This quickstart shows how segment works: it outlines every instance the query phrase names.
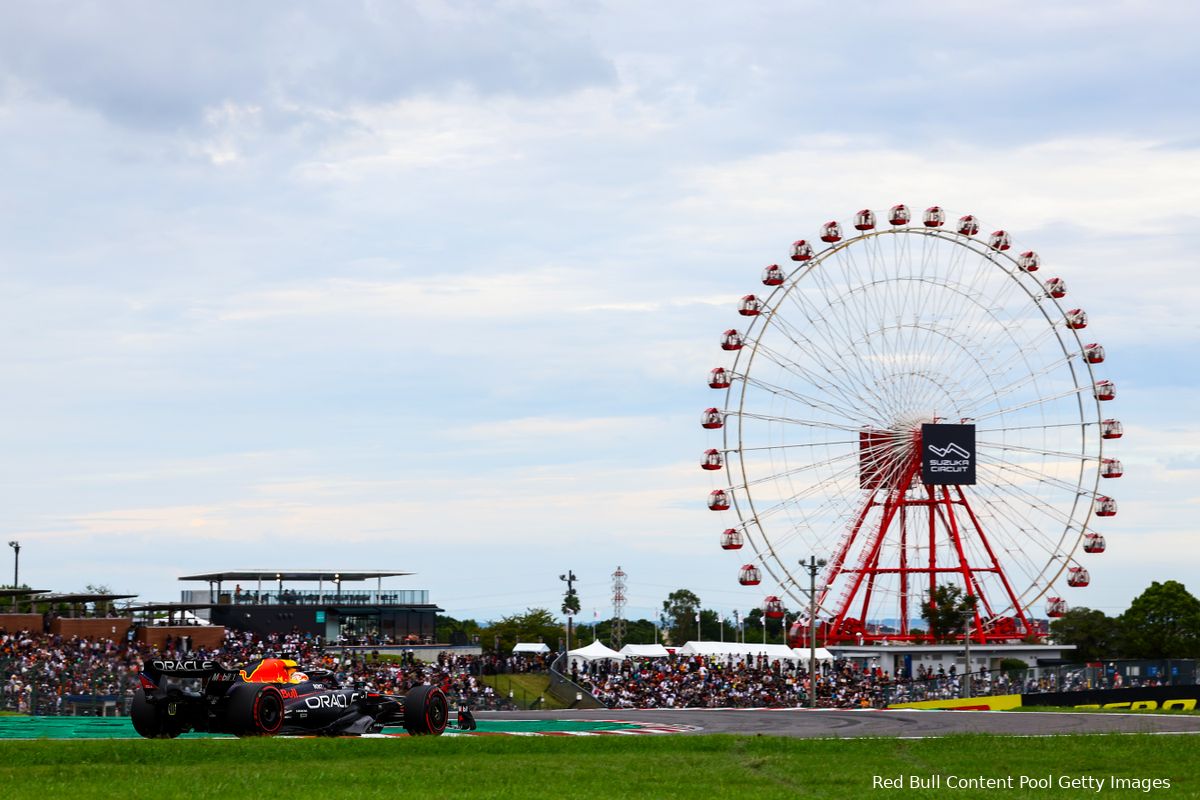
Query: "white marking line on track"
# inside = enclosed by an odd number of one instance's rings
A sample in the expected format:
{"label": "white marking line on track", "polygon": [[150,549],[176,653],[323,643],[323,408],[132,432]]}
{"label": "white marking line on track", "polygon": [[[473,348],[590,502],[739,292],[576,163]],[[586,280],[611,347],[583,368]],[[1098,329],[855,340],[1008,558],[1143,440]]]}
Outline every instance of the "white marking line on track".
{"label": "white marking line on track", "polygon": [[[1082,737],[1125,736],[1150,735],[1200,735],[1200,730],[1195,731],[1113,731],[1084,733],[1074,732],[1035,734],[1019,734],[988,732],[984,732],[984,735],[1008,738],[1049,738]],[[911,740],[944,738],[956,734],[950,733],[921,736],[869,737],[812,737],[837,740],[849,740],[853,738],[890,738]]]}
{"label": "white marking line on track", "polygon": [[[1118,711],[1114,710],[1098,712],[1094,711],[1050,711],[1022,712],[1033,715],[1061,715],[1080,716],[1085,715],[1095,717],[1132,717],[1155,718],[1187,718],[1192,715],[1158,714],[1145,712],[1129,711]],[[984,713],[1011,713],[1006,711],[995,711],[989,710]]]}

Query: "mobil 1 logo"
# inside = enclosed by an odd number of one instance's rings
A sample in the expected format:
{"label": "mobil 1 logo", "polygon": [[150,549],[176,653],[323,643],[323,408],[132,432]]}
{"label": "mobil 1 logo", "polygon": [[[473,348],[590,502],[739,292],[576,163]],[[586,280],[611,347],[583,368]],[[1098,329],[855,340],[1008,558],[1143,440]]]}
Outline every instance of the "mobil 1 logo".
{"label": "mobil 1 logo", "polygon": [[976,483],[975,425],[969,424],[939,424],[922,424],[921,436],[922,448],[921,461],[923,483],[933,485],[972,485]]}

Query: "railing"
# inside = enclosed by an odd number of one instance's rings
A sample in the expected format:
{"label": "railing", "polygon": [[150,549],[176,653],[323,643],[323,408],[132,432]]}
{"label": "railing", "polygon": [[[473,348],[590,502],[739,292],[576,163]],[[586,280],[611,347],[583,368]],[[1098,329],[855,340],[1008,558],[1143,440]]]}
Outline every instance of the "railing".
{"label": "railing", "polygon": [[1034,695],[1042,693],[1124,688],[1155,685],[1195,685],[1197,681],[1197,664],[1196,660],[1169,659],[1165,660],[1118,660],[1102,663],[1061,665],[1010,670],[982,670],[968,675],[940,675],[921,680],[896,683],[882,688],[883,704],[973,696],[978,697],[1008,694]]}
{"label": "railing", "polygon": [[[878,705],[973,696],[978,697],[1006,694],[1032,694],[1097,689],[1133,688],[1150,685],[1196,685],[1198,663],[1194,660],[1125,660],[1096,664],[1079,664],[1000,671],[981,671],[967,675],[941,675],[922,680],[874,684],[871,693],[871,703]],[[12,659],[0,659],[0,710],[33,715],[58,716],[127,715],[132,696],[138,684],[136,674],[103,667],[47,678],[38,671],[19,675]],[[564,706],[575,708],[602,708],[605,704],[562,672],[568,662],[560,654],[550,666],[548,693]],[[469,696],[468,703],[479,710],[537,709],[546,707],[546,696],[516,685],[489,696]]]}
{"label": "railing", "polygon": [[507,691],[499,691],[492,695],[490,701],[486,696],[469,700],[474,710],[544,710],[548,705],[544,694],[539,692],[531,692],[522,687],[510,685]]}
{"label": "railing", "polygon": [[[251,605],[429,605],[429,590],[349,590],[345,589],[338,591],[334,586],[320,591],[314,590],[269,589],[260,591],[255,589],[229,591],[224,589],[216,598],[217,604]],[[203,590],[190,590],[184,593],[183,602],[206,603],[211,601],[215,595]]]}
{"label": "railing", "polygon": [[28,675],[14,674],[12,660],[2,660],[0,664],[0,710],[37,716],[126,716],[137,682],[136,676],[126,673],[114,674],[103,669],[95,670],[88,674],[57,677],[48,681],[39,671]]}
{"label": "railing", "polygon": [[563,672],[567,667],[567,655],[563,652],[552,663],[549,670],[550,684],[547,691],[552,694],[561,702],[569,708],[606,708],[605,704],[595,697],[590,691],[571,680]]}

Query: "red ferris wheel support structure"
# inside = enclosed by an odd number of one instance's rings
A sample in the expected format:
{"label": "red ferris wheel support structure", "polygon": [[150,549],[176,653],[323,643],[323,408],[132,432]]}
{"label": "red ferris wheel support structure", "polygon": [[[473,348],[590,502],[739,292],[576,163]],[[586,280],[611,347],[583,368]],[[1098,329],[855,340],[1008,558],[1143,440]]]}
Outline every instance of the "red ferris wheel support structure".
{"label": "red ferris wheel support structure", "polygon": [[[909,628],[910,595],[931,596],[941,581],[938,576],[954,575],[978,601],[971,627],[973,641],[1010,641],[1032,631],[1027,615],[961,485],[922,484],[922,434],[919,425],[913,430],[865,431],[860,434],[860,485],[870,491],[822,575],[816,604],[829,612],[830,622],[821,625],[821,639],[828,643],[860,643],[884,641],[931,641],[930,633],[914,634]],[[899,631],[873,632],[863,621],[870,619],[876,582],[884,575],[899,586],[900,610]],[[980,576],[990,572],[1003,589],[1003,602],[993,603]],[[830,604],[829,589],[840,577],[844,587],[837,599]],[[1010,609],[1007,616],[997,617],[996,607]],[[950,552],[953,557],[939,561],[939,552]],[[981,560],[972,560],[970,552],[982,553]],[[885,560],[884,552],[892,553],[893,560]]]}

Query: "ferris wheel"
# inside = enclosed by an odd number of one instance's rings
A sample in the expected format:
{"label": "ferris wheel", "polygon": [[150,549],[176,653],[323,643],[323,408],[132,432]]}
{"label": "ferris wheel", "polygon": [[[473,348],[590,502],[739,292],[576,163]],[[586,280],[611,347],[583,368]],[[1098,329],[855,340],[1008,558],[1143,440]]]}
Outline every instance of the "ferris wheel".
{"label": "ferris wheel", "polygon": [[1004,229],[981,235],[980,222],[970,213],[947,225],[947,213],[936,205],[917,215],[899,204],[885,213],[860,210],[849,224],[825,222],[815,239],[793,242],[788,268],[773,263],[761,273],[765,290],[743,296],[736,306],[743,323],[722,333],[719,345],[733,361],[710,371],[707,381],[725,400],[703,411],[702,425],[713,437],[700,465],[719,479],[707,498],[710,510],[731,514],[720,537],[723,550],[752,550],[737,574],[743,586],[770,580],[800,608],[808,608],[809,573],[798,562],[813,555],[826,561],[816,580],[816,621],[800,617],[794,636],[815,625],[826,643],[920,640],[912,624],[936,587],[951,584],[978,599],[971,635],[981,641],[1009,641],[1040,634],[1035,603],[1051,618],[1065,614],[1069,592],[1090,582],[1085,555],[1103,552],[1106,543],[1093,524],[1116,513],[1116,501],[1102,488],[1123,473],[1121,463],[1105,454],[1105,442],[1122,437],[1122,424],[1102,413],[1116,386],[1094,372],[1106,360],[1103,346],[1083,339],[1088,314],[1068,301],[1066,281],[1046,275],[1037,252],[1017,249]]}

